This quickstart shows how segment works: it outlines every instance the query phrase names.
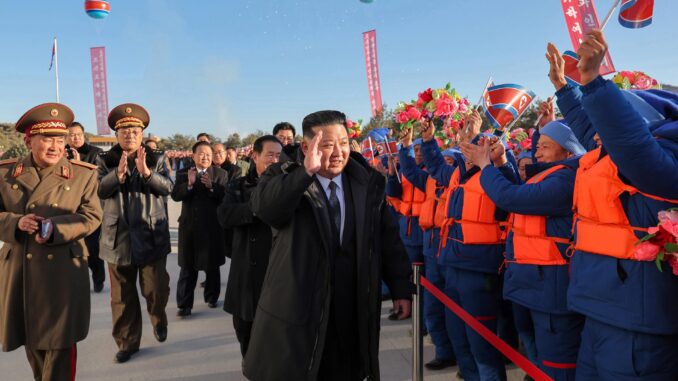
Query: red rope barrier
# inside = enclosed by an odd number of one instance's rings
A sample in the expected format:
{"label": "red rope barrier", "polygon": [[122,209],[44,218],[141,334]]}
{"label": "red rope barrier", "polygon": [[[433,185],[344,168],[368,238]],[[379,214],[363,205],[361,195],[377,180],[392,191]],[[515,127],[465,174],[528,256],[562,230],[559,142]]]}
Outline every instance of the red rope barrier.
{"label": "red rope barrier", "polygon": [[550,377],[526,358],[502,340],[486,327],[457,304],[425,278],[421,275],[420,279],[421,285],[426,289],[449,309],[453,312],[482,337],[536,381],[553,381]]}

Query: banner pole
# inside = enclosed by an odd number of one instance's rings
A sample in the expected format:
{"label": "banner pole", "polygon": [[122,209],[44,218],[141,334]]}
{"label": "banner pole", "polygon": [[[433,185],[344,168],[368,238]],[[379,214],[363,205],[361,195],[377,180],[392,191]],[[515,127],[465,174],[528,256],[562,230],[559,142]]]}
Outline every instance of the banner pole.
{"label": "banner pole", "polygon": [[600,27],[600,30],[603,31],[610,19],[615,10],[618,6],[621,0],[615,0],[614,4],[613,5],[609,11]]}
{"label": "banner pole", "polygon": [[60,104],[59,85],[59,78],[58,51],[57,39],[55,36],[54,41],[54,58],[55,70],[56,92],[56,102]]}

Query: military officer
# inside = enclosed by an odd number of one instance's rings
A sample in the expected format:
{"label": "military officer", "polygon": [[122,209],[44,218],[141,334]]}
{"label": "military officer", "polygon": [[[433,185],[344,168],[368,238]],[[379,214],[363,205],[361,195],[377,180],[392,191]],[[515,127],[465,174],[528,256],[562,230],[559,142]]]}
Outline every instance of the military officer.
{"label": "military officer", "polygon": [[67,130],[74,117],[72,111],[62,104],[49,103],[35,107],[24,114],[16,124],[16,130],[24,134],[30,152],[25,158],[0,161],[0,240],[4,242],[0,254],[0,342],[4,351],[11,351],[23,345],[35,380],[44,381],[74,380],[77,360],[76,344],[88,335],[90,316],[89,274],[86,260],[88,253],[83,239],[97,229],[101,222],[102,212],[97,190],[96,166],[82,162],[64,158]]}
{"label": "military officer", "polygon": [[115,131],[118,143],[108,151],[100,155],[97,160],[99,184],[98,193],[103,202],[105,214],[101,230],[100,247],[100,257],[109,264],[111,287],[111,303],[113,323],[113,336],[119,349],[114,360],[119,363],[127,362],[139,349],[142,330],[141,308],[136,284],[138,278],[154,330],[154,336],[160,342],[165,342],[167,335],[167,318],[165,310],[169,295],[169,276],[166,270],[166,256],[171,250],[166,204],[164,199],[170,194],[173,184],[169,176],[163,151],[154,150],[142,145],[143,131],[149,124],[150,118],[148,112],[141,106],[129,103],[117,106],[110,113],[108,119],[109,126]]}

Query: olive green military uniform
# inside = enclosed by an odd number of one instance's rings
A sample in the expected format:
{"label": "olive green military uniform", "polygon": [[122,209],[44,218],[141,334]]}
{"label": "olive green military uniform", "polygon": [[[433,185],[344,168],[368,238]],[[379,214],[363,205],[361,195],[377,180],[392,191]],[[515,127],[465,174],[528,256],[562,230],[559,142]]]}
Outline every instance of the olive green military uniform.
{"label": "olive green military uniform", "polygon": [[[23,345],[36,380],[47,381],[73,380],[75,375],[76,344],[88,335],[90,316],[89,273],[87,263],[87,253],[84,238],[99,227],[102,217],[102,209],[97,193],[96,166],[63,158],[55,165],[38,169],[30,153],[26,158],[0,161],[0,240],[5,243],[0,250],[0,341],[3,351],[12,351]],[[35,234],[29,234],[17,228],[20,218],[30,213],[52,220],[53,234],[45,244],[36,243]],[[21,132],[42,116],[43,110],[36,108],[24,115],[17,124],[17,129]],[[50,104],[38,106],[46,107],[52,119],[65,118],[70,110],[63,105]],[[59,128],[48,127],[33,134],[58,135]]]}

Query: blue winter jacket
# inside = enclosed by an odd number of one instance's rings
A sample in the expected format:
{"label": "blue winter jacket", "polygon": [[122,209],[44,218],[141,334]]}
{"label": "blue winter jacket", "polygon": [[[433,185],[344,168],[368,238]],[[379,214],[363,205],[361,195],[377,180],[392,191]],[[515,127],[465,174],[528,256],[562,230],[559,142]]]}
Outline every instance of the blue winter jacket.
{"label": "blue winter jacket", "polygon": [[[546,216],[546,236],[570,239],[571,235],[572,217],[572,200],[576,170],[578,166],[579,156],[556,163],[529,165],[537,169],[527,172],[540,172],[562,163],[566,167],[547,176],[541,182],[534,184],[513,184],[496,168],[489,166],[482,171],[480,180],[484,190],[498,207],[510,212],[520,214]],[[569,281],[568,265],[559,265],[549,266],[518,264],[514,262],[513,232],[507,236],[506,247],[507,268],[504,277],[503,293],[505,298],[531,309],[549,313],[562,314],[568,313],[566,294]],[[567,259],[566,252],[568,244],[557,244],[563,258]]]}
{"label": "blue winter jacket", "polygon": [[[414,216],[408,217],[404,216],[398,213],[398,220],[400,231],[400,236],[404,245],[409,246],[423,246],[423,233],[419,225],[419,218]],[[394,176],[389,175],[387,181],[385,192],[387,196],[401,199],[402,195],[402,186],[397,176],[393,175]],[[407,177],[410,182],[414,185],[414,181]],[[402,165],[398,170],[402,171]],[[401,171],[400,175],[403,176]]]}
{"label": "blue winter jacket", "polygon": [[[584,146],[592,148],[590,139],[597,130],[603,143],[603,155],[609,154],[614,163],[618,166],[621,180],[643,192],[668,199],[678,200],[678,95],[661,91],[635,92],[666,117],[665,121],[650,125],[641,118],[614,84],[599,77],[579,90],[569,87],[561,89],[558,93],[558,105]],[[572,257],[570,286],[568,292],[569,308],[587,316],[624,329],[655,334],[678,334],[678,303],[674,300],[678,293],[678,276],[673,275],[671,269],[664,263],[662,272],[658,271],[654,263],[620,259],[578,251]],[[656,201],[640,194],[631,195],[624,193],[619,197],[631,225],[641,227],[655,226],[658,222],[657,212],[674,206],[667,202]],[[644,233],[637,233],[639,239]]]}
{"label": "blue winter jacket", "polygon": [[[497,274],[504,259],[503,255],[505,244],[475,245],[466,245],[460,242],[463,238],[461,224],[452,224],[449,229],[446,245],[441,251],[439,263],[461,269],[493,274]],[[421,147],[428,173],[438,182],[446,187],[449,185],[452,174],[457,167],[446,163],[435,141],[423,142]],[[447,216],[456,219],[461,219],[464,196],[463,188],[458,188],[450,196]],[[509,162],[498,170],[513,183],[517,183],[519,178],[513,163]],[[479,171],[479,167],[473,167],[467,172],[464,165],[460,165],[460,184],[465,183],[472,176]],[[508,214],[504,211],[497,207],[495,218],[499,220],[505,220]],[[463,163],[463,158],[460,154],[454,162]]]}
{"label": "blue winter jacket", "polygon": [[[400,166],[403,175],[418,189],[424,193],[426,190],[426,183],[429,177],[429,173],[416,165],[413,146],[408,147],[402,147],[399,152]],[[422,234],[423,254],[428,257],[436,257],[438,253],[439,243],[438,237],[440,233],[439,228],[434,228],[423,231]],[[439,197],[443,190],[443,189],[441,189],[436,192]]]}

